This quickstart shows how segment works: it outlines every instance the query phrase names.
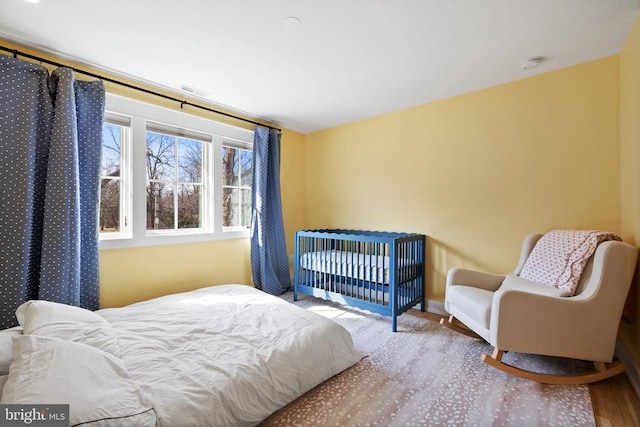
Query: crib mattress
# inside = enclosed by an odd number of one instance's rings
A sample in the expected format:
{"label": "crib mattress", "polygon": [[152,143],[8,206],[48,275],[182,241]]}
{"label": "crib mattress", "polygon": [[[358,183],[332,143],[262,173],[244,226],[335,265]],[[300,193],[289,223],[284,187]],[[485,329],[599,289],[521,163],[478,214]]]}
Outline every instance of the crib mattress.
{"label": "crib mattress", "polygon": [[[377,283],[389,284],[390,260],[390,256],[375,255],[365,254],[347,251],[332,250],[326,251],[307,252],[301,255],[299,264],[303,269],[366,281]],[[408,268],[417,264],[406,259],[401,259],[399,263],[399,269]]]}

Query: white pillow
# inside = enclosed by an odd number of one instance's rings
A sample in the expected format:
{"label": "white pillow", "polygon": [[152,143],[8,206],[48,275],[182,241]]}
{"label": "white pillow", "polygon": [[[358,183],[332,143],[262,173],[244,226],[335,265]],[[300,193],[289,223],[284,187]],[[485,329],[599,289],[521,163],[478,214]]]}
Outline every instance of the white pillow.
{"label": "white pillow", "polygon": [[9,371],[9,366],[13,358],[12,353],[12,337],[22,334],[22,328],[18,327],[8,329],[0,330],[0,375],[7,375]]}
{"label": "white pillow", "polygon": [[23,303],[16,311],[16,316],[26,335],[40,335],[83,343],[100,349],[118,357],[120,356],[118,341],[115,332],[110,324],[105,319],[91,311],[78,307],[42,300],[33,300]]}
{"label": "white pillow", "polygon": [[9,374],[0,398],[1,404],[32,404],[36,403],[59,404],[69,404],[70,416],[70,425],[96,426],[156,426],[156,414],[154,409],[146,400],[137,384],[130,378],[126,369],[121,360],[105,352],[84,344],[36,335],[16,336],[13,341],[14,360],[11,364]]}

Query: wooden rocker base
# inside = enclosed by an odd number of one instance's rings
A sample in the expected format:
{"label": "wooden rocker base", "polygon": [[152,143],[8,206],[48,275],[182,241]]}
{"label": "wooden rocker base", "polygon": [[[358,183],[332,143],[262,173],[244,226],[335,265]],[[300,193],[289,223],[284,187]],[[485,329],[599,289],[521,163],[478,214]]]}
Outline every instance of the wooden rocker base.
{"label": "wooden rocker base", "polygon": [[479,339],[483,339],[481,337],[471,330],[455,319],[453,315],[450,315],[447,321],[443,317],[440,321],[440,324],[452,330],[464,335],[474,338]]}
{"label": "wooden rocker base", "polygon": [[581,373],[564,375],[548,374],[539,373],[522,369],[502,362],[504,351],[495,349],[491,356],[483,353],[480,360],[497,369],[514,376],[533,381],[546,384],[556,384],[560,385],[577,384],[585,384],[594,382],[609,378],[624,372],[626,367],[622,362],[618,361],[608,364],[601,362],[594,362],[595,366],[594,370]]}

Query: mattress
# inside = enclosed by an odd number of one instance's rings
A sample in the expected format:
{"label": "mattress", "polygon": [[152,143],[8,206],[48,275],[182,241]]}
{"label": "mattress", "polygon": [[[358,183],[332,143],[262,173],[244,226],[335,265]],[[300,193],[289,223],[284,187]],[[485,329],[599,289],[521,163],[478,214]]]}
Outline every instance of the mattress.
{"label": "mattress", "polygon": [[121,356],[132,377],[142,388],[156,410],[160,426],[194,425],[207,426],[251,425],[258,422],[327,379],[356,363],[363,356],[354,349],[349,331],[332,321],[250,287],[225,285],[212,287],[188,293],[168,296],[118,309],[102,310],[99,314],[115,327],[121,347]]}
{"label": "mattress", "polygon": [[[100,407],[99,417],[110,420],[110,425],[154,425],[157,416],[157,426],[249,426],[257,424],[279,409],[321,383],[359,361],[363,355],[355,350],[350,333],[333,321],[250,287],[238,285],[222,285],[162,297],[121,308],[105,309],[76,316],[77,307],[64,306],[63,310],[73,311],[73,317],[51,323],[56,316],[47,313],[40,322],[50,325],[29,325],[29,315],[23,318],[24,334],[47,334],[52,337],[20,337],[22,348],[49,347],[41,364],[49,363],[46,354],[61,355],[52,366],[34,367],[33,392],[27,392],[24,373],[9,371],[9,379],[1,397],[7,403],[46,398],[48,403],[64,403],[75,390],[83,390],[80,396],[74,395],[71,419],[83,425],[95,418],[95,407]],[[43,398],[47,374],[54,375],[51,387],[53,396]],[[95,352],[67,364],[67,359],[88,349]],[[120,412],[133,407],[126,416],[110,416],[110,411]],[[82,418],[80,413],[85,406],[90,415]],[[97,372],[101,360],[106,373]],[[96,379],[105,384],[103,389],[95,385]],[[130,417],[145,417],[138,424]],[[67,386],[60,388],[61,376]],[[111,377],[120,377],[112,386]],[[43,305],[63,306],[39,301]]]}
{"label": "mattress", "polygon": [[[343,277],[352,278],[359,280],[388,285],[390,283],[389,278],[391,261],[389,256],[375,255],[365,254],[347,251],[332,250],[326,251],[307,252],[301,255],[299,265],[304,269]],[[408,259],[401,259],[399,263],[400,272],[408,272],[408,268],[417,264]]]}

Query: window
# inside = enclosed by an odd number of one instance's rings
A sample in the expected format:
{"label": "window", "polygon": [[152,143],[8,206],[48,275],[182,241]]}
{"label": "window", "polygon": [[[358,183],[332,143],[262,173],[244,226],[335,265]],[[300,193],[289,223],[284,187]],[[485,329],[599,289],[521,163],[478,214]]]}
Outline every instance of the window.
{"label": "window", "polygon": [[252,149],[253,131],[232,126],[195,116],[118,96],[107,94],[107,118],[104,126],[102,175],[100,209],[100,248],[104,249],[190,242],[247,237],[250,220],[252,169]]}
{"label": "window", "polygon": [[122,117],[107,113],[103,127],[102,157],[100,191],[99,230],[101,238],[115,238],[127,236],[129,229],[128,222],[130,215],[128,208],[129,204],[127,196],[129,176],[126,165],[130,138],[130,120],[126,117]]}
{"label": "window", "polygon": [[225,141],[222,150],[222,176],[223,198],[223,226],[228,228],[235,227],[249,227],[251,219],[251,201],[252,165],[252,151],[239,147],[237,143],[232,146],[229,142]]}
{"label": "window", "polygon": [[146,155],[147,189],[146,193],[147,211],[146,226],[147,230],[165,230],[198,229],[202,228],[201,218],[202,214],[203,175],[202,171],[203,163],[203,149],[204,141],[190,138],[181,137],[164,132],[154,131],[154,127],[148,127],[146,139]]}

